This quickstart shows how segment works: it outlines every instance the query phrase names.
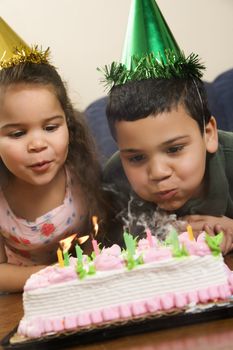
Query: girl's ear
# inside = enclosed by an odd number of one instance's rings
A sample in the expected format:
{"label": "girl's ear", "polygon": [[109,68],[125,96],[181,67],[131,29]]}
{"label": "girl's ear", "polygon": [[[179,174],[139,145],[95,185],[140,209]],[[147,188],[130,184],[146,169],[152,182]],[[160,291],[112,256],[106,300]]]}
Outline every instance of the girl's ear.
{"label": "girl's ear", "polygon": [[216,121],[214,117],[212,115],[208,123],[205,127],[205,133],[204,138],[205,136],[206,150],[210,153],[214,153],[217,151],[218,147],[218,134]]}

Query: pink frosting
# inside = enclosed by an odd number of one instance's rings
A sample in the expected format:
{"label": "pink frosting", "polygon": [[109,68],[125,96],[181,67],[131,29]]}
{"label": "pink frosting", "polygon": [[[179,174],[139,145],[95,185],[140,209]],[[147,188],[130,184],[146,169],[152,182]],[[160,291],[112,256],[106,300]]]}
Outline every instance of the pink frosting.
{"label": "pink frosting", "polygon": [[71,263],[70,266],[64,267],[62,268],[57,265],[55,265],[49,266],[35,274],[31,275],[29,279],[26,282],[24,289],[26,291],[48,286],[52,284],[55,284],[72,280],[77,279],[77,275],[75,270],[74,267],[74,260],[71,259]]}
{"label": "pink frosting", "polygon": [[179,242],[182,243],[190,255],[194,255],[201,256],[210,255],[211,253],[211,251],[207,244],[205,240],[205,232],[203,232],[196,238],[198,239],[191,240],[187,232],[184,232],[179,235]]}
{"label": "pink frosting", "polygon": [[137,301],[133,303],[132,304],[132,312],[133,316],[137,316],[142,315],[147,313],[147,306],[145,302],[143,301]]}
{"label": "pink frosting", "polygon": [[64,327],[66,330],[75,329],[77,326],[77,317],[72,315],[70,316],[66,316],[64,319]]}
{"label": "pink frosting", "polygon": [[93,324],[100,323],[104,320],[103,319],[102,315],[101,310],[95,310],[91,312],[91,320]]}
{"label": "pink frosting", "polygon": [[197,291],[192,291],[187,293],[188,303],[192,303],[196,304],[198,301],[198,295]]}
{"label": "pink frosting", "polygon": [[57,318],[53,318],[53,328],[55,332],[58,332],[64,330],[64,325],[63,318],[55,317]]}
{"label": "pink frosting", "polygon": [[160,298],[156,297],[154,298],[150,298],[152,299],[147,300],[147,308],[148,312],[152,312],[150,313],[156,312],[162,309],[161,302],[160,303]]}
{"label": "pink frosting", "polygon": [[107,322],[107,321],[111,321],[117,319],[119,319],[120,315],[119,308],[117,307],[111,307],[103,309],[103,313],[102,311],[103,316],[103,320]]}
{"label": "pink frosting", "polygon": [[[145,250],[149,248],[150,248],[150,244],[148,240],[148,239],[143,238],[138,241],[138,249],[137,247],[138,252],[144,251]],[[152,239],[153,247],[157,247],[158,246],[158,242],[156,238],[157,237],[152,236]]]}
{"label": "pink frosting", "polygon": [[147,263],[155,261],[163,260],[172,258],[172,253],[170,248],[162,247],[158,249],[154,248],[151,248],[144,252],[143,260],[146,264]]}
{"label": "pink frosting", "polygon": [[79,315],[77,318],[77,325],[80,327],[87,326],[93,323],[91,321],[90,313],[86,313]]}
{"label": "pink frosting", "polygon": [[105,248],[102,249],[101,254],[106,255],[116,256],[117,257],[121,255],[121,249],[119,245],[115,244],[114,243],[111,247]]}
{"label": "pink frosting", "polygon": [[53,324],[51,319],[45,319],[44,322],[44,331],[45,333],[49,333],[53,331]]}
{"label": "pink frosting", "polygon": [[95,257],[94,264],[96,268],[96,270],[102,271],[109,270],[121,269],[125,266],[124,261],[124,260],[121,255],[121,249],[118,245],[114,244],[111,248],[105,248],[102,250],[100,254]]}
{"label": "pink frosting", "polygon": [[131,310],[131,306],[127,304],[123,305],[120,305],[119,307],[120,317],[123,318],[130,318],[132,314]]}
{"label": "pink frosting", "polygon": [[168,293],[161,296],[161,309],[164,310],[168,310],[174,307],[175,306],[175,302],[174,297],[175,297],[174,293]]}

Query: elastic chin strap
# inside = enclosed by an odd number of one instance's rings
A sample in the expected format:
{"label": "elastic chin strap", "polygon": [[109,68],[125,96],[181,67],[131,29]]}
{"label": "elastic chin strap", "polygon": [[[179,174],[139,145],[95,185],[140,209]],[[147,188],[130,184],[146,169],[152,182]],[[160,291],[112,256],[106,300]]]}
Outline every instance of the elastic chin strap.
{"label": "elastic chin strap", "polygon": [[196,82],[194,78],[193,81],[196,88],[197,92],[200,102],[202,108],[202,112],[203,128],[203,132],[205,138],[206,132],[206,127],[205,118],[204,114],[203,101],[201,97],[200,92],[199,90]]}

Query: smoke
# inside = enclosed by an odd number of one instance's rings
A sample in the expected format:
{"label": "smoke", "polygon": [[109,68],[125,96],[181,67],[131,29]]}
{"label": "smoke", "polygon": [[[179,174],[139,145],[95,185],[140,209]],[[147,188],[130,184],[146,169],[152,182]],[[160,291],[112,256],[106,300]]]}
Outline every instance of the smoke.
{"label": "smoke", "polygon": [[187,229],[186,228],[187,223],[183,222],[185,221],[178,220],[176,214],[170,214],[158,208],[153,204],[149,203],[146,204],[141,200],[132,195],[131,196],[127,203],[126,207],[119,212],[116,217],[122,221],[124,226],[124,230],[128,232],[141,237],[145,236],[145,232],[148,227],[152,234],[159,240],[165,240],[170,231],[175,228],[179,234],[180,233]]}

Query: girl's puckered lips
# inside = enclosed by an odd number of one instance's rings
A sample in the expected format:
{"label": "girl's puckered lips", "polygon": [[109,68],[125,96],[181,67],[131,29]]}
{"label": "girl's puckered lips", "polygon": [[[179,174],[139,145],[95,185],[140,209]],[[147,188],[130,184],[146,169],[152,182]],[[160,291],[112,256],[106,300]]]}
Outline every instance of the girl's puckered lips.
{"label": "girl's puckered lips", "polygon": [[46,171],[50,166],[52,162],[53,161],[40,161],[42,162],[35,163],[29,166],[33,171],[40,172]]}

